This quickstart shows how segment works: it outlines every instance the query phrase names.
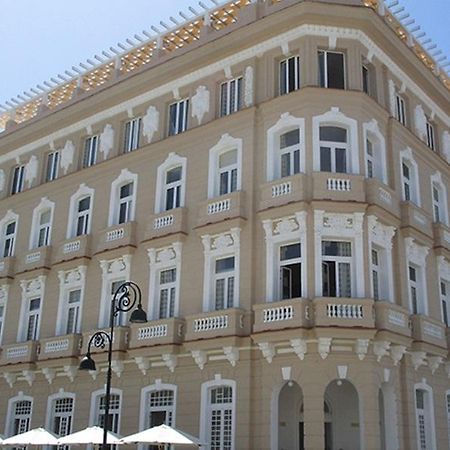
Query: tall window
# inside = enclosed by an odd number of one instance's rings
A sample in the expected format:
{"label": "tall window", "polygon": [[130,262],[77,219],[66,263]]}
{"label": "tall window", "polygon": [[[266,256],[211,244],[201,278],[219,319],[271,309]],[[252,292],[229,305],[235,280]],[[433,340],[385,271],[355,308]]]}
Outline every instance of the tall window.
{"label": "tall window", "polygon": [[119,198],[118,217],[117,224],[120,224],[128,222],[131,220],[131,215],[133,204],[133,189],[134,187],[132,182],[130,182],[121,186],[119,190]]}
{"label": "tall window", "polygon": [[51,219],[51,209],[46,210],[42,211],[39,217],[38,234],[38,240],[37,244],[38,247],[47,246],[50,244]]}
{"label": "tall window", "polygon": [[435,142],[435,135],[434,128],[433,124],[429,121],[427,119],[426,125],[427,139],[427,143],[428,147],[434,151],[435,149],[436,151]]}
{"label": "tall window", "polygon": [[178,166],[171,169],[166,172],[164,189],[165,191],[165,211],[180,207],[181,198],[182,180],[182,166]]}
{"label": "tall window", "polygon": [[279,82],[279,86],[280,96],[294,91],[299,89],[300,85],[300,60],[299,56],[293,56],[280,62],[279,76],[280,76]]}
{"label": "tall window", "polygon": [[141,118],[136,118],[129,121],[125,123],[124,144],[124,153],[131,152],[139,147],[140,138],[141,122]]}
{"label": "tall window", "polygon": [[433,213],[434,221],[436,222],[440,222],[441,220],[441,200],[440,187],[433,183],[432,186],[433,208]]}
{"label": "tall window", "polygon": [[279,253],[279,276],[280,282],[279,291],[281,300],[301,297],[302,293],[301,286],[301,243],[294,243],[292,244],[284,245],[280,246]]}
{"label": "tall window", "polygon": [[38,296],[38,298],[32,298],[27,301],[27,308],[25,321],[26,325],[26,330],[25,341],[38,340],[39,334],[40,319],[41,309],[41,300]]}
{"label": "tall window", "polygon": [[11,423],[10,430],[12,435],[23,433],[29,431],[31,422],[32,408],[32,401],[28,400],[20,400],[15,402],[13,406]]}
{"label": "tall window", "polygon": [[369,69],[367,65],[363,64],[362,67],[362,74],[363,88],[363,92],[364,92],[369,95],[370,95],[370,77],[369,79],[370,74]]}
{"label": "tall window", "polygon": [[216,259],[215,264],[215,309],[220,310],[234,307],[234,293],[235,271],[235,257],[225,257],[227,258]]}
{"label": "tall window", "polygon": [[406,158],[402,158],[401,163],[402,187],[404,201],[410,201],[418,205],[419,205],[417,179],[417,173],[416,168],[412,160]]}
{"label": "tall window", "polygon": [[443,320],[447,327],[450,326],[450,288],[449,283],[441,279],[440,284],[440,292],[441,298],[442,312]]}
{"label": "tall window", "polygon": [[184,132],[187,128],[188,115],[189,103],[189,99],[185,99],[178,102],[171,104],[169,108],[169,136],[171,136]]}
{"label": "tall window", "polygon": [[66,397],[62,398],[54,399],[52,406],[52,414],[51,431],[59,437],[65,436],[71,433],[72,429],[73,416],[74,410],[74,399],[70,397]]}
{"label": "tall window", "polygon": [[322,241],[322,289],[324,297],[352,297],[352,250],[350,242],[332,241]]}
{"label": "tall window", "polygon": [[372,141],[369,139],[366,140],[367,164],[367,174],[368,178],[372,178],[375,176],[375,172],[376,162],[374,158],[374,149]]}
{"label": "tall window", "polygon": [[344,54],[342,53],[326,51],[319,51],[318,54],[319,76],[319,83],[320,87],[341,89],[345,89],[345,79],[344,58]]}
{"label": "tall window", "polygon": [[2,335],[4,327],[5,319],[6,302],[4,300],[0,300],[0,344],[1,346],[2,339]]}
{"label": "tall window", "polygon": [[55,151],[48,154],[47,158],[46,179],[47,182],[54,180],[58,177],[59,165],[60,156],[59,151]]}
{"label": "tall window", "polygon": [[320,147],[320,170],[326,172],[330,172],[347,173],[347,168],[348,150],[347,133],[347,129],[334,126],[321,126],[319,131]]}
{"label": "tall window", "polygon": [[279,143],[280,147],[280,157],[281,177],[287,177],[295,174],[300,173],[300,129],[295,129],[280,135]]}
{"label": "tall window", "polygon": [[231,114],[240,110],[242,106],[242,76],[225,82],[221,84],[220,91],[220,113],[221,117]]}
{"label": "tall window", "polygon": [[372,278],[373,294],[374,300],[379,300],[380,298],[380,257],[379,250],[373,248],[371,253],[372,271]]}
{"label": "tall window", "polygon": [[409,281],[409,288],[411,304],[413,314],[420,314],[424,312],[424,308],[420,282],[420,269],[415,266],[410,264],[408,267]]}
{"label": "tall window", "polygon": [[16,233],[16,222],[10,222],[4,226],[3,247],[3,257],[8,257],[13,256],[14,252],[14,248]]}
{"label": "tall window", "polygon": [[[172,426],[174,421],[175,404],[174,399],[174,390],[163,389],[165,390],[151,391],[147,398],[147,423],[148,427],[158,426],[164,424]],[[150,447],[153,449],[158,447]]]}
{"label": "tall window", "polygon": [[219,157],[219,195],[223,195],[228,194],[237,190],[237,178],[238,172],[237,153],[238,153],[236,149],[234,149],[221,154]]}
{"label": "tall window", "polygon": [[431,393],[423,389],[415,389],[416,411],[416,420],[418,444],[418,450],[431,450],[435,449],[434,440],[432,433],[432,415],[430,394]]}
{"label": "tall window", "polygon": [[66,334],[70,334],[79,333],[80,329],[80,316],[81,294],[81,290],[79,289],[68,291],[67,300],[66,325]]}
{"label": "tall window", "polygon": [[176,296],[176,268],[169,268],[171,269],[161,270],[159,274],[159,319],[166,319],[170,317],[174,317],[175,306]]}
{"label": "tall window", "polygon": [[[109,408],[109,422],[107,425],[107,429],[115,433],[119,433],[119,427],[121,404],[121,398],[120,394],[111,393],[110,397]],[[105,421],[105,406],[106,400],[104,395],[99,395],[96,399],[96,408],[95,425],[103,428]]]}
{"label": "tall window", "polygon": [[77,204],[76,227],[76,236],[84,235],[89,233],[90,225],[90,217],[91,199],[90,195],[79,200]]}
{"label": "tall window", "polygon": [[25,166],[23,165],[18,165],[20,166],[16,166],[13,170],[13,176],[11,186],[11,195],[22,192],[22,191],[24,187],[24,178]]}
{"label": "tall window", "polygon": [[99,140],[99,136],[95,135],[95,136],[88,137],[85,141],[83,160],[83,168],[90,167],[96,164],[97,160],[97,156]]}
{"label": "tall window", "polygon": [[399,94],[395,94],[395,117],[402,125],[406,125],[406,110],[405,101]]}
{"label": "tall window", "polygon": [[233,447],[233,394],[231,386],[222,386],[210,389],[208,397],[208,411],[207,416],[209,429],[208,432],[208,442],[209,440],[211,450],[231,450]]}

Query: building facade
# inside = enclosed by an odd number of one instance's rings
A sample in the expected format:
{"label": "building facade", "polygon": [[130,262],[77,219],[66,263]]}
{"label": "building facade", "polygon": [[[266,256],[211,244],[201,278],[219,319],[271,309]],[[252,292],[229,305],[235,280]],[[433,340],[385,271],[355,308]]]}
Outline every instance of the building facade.
{"label": "building facade", "polygon": [[0,135],[0,348],[0,428],[6,436],[42,425],[61,435],[103,422],[106,352],[95,349],[97,372],[79,372],[78,364],[94,331],[108,328],[112,292],[125,280],[140,284],[149,323],[129,325],[126,315],[117,317],[113,346],[111,410],[114,430],[124,435],[164,422],[199,436],[209,450],[448,449],[450,444],[449,322],[450,318],[450,234],[448,190],[450,175],[450,79],[381,0],[225,1],[159,36],[147,40],[1,115],[4,131]]}

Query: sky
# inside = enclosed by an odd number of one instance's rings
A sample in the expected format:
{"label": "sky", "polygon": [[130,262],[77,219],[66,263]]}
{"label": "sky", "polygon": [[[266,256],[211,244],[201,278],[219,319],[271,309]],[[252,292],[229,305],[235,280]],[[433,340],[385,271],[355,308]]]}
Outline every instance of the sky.
{"label": "sky", "polygon": [[[79,0],[75,1],[57,0],[0,0],[0,104],[61,73],[105,50],[144,30],[151,31],[151,25],[162,28],[159,24],[161,20],[170,25],[169,16],[182,20],[178,14],[179,10],[190,16],[189,6],[201,11],[197,0]],[[450,0],[399,0],[399,6],[403,6],[411,15],[437,46],[450,61]],[[205,5],[212,5],[211,0],[202,0]],[[388,5],[393,0],[387,0]]]}

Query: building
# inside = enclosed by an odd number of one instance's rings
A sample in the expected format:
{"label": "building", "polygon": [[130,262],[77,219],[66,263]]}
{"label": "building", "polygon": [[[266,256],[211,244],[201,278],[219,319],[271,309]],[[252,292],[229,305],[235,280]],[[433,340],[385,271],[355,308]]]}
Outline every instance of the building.
{"label": "building", "polygon": [[448,189],[450,177],[450,78],[381,0],[281,0],[253,1],[235,0],[218,4],[161,35],[149,39],[5,113],[1,117],[5,130],[0,136],[0,246],[0,324],[1,334],[0,427],[7,436],[42,424],[61,435],[103,421],[106,353],[96,349],[97,372],[78,372],[79,361],[94,330],[107,328],[112,291],[129,278],[140,284],[150,321],[144,325],[129,325],[125,315],[117,317],[112,366],[114,430],[125,435],[164,421],[202,438],[211,450],[442,449],[449,448],[450,402],[449,363],[450,239]]}

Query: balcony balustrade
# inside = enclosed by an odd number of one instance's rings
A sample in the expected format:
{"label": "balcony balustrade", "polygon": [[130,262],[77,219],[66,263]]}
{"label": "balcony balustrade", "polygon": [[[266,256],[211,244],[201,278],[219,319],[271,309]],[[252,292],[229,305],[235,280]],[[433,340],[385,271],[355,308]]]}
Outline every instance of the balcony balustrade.
{"label": "balcony balustrade", "polygon": [[260,190],[260,195],[259,210],[264,210],[269,208],[281,206],[289,203],[303,201],[305,198],[306,176],[303,174],[297,174],[292,176],[278,179],[274,181],[263,184]]}
{"label": "balcony balustrade", "polygon": [[439,247],[444,248],[450,251],[450,228],[445,225],[441,223],[434,223],[433,225],[434,245],[435,247]]}
{"label": "balcony balustrade", "polygon": [[150,321],[146,324],[131,324],[130,329],[129,350],[144,347],[149,347],[159,345],[165,345],[178,344],[182,343],[184,335],[185,324],[184,320],[173,318],[166,319],[156,320]]}
{"label": "balcony balustrade", "polygon": [[59,336],[43,339],[40,342],[40,350],[38,356],[38,361],[63,358],[71,358],[80,356],[80,352],[82,341],[82,334],[70,334],[68,335]]}
{"label": "balcony balustrade", "polygon": [[135,231],[136,226],[135,222],[129,222],[118,225],[111,226],[100,232],[100,237],[97,249],[97,252],[101,252],[114,249],[119,247],[128,246],[136,246]]}
{"label": "balcony balustrade", "polygon": [[432,223],[429,217],[425,211],[417,206],[411,202],[401,202],[401,227],[411,227],[418,230],[423,233],[433,238],[433,232]]}
{"label": "balcony balustrade", "polygon": [[438,346],[439,347],[447,348],[447,344],[446,327],[444,323],[423,315],[411,315],[412,334],[414,341]]}
{"label": "balcony balustrade", "polygon": [[54,254],[54,262],[57,263],[64,261],[71,260],[77,258],[91,258],[91,245],[90,247],[91,235],[81,235],[64,241],[58,246],[57,251],[55,256]]}
{"label": "balcony balustrade", "polygon": [[375,301],[374,305],[375,307],[375,319],[377,331],[387,331],[410,338],[411,336],[411,328],[409,318],[409,311],[401,306],[392,303],[381,301]]}
{"label": "balcony balustrade", "polygon": [[[128,326],[119,326],[114,328],[114,333],[112,347],[113,352],[120,351],[124,352],[128,349],[129,335],[130,330]],[[103,328],[105,329],[93,330],[88,332],[84,332],[82,340],[81,353],[82,355],[86,354],[88,348],[88,344],[91,337],[98,331],[103,331],[108,334],[110,333],[110,328]],[[91,345],[91,353],[106,353],[108,348],[107,342],[104,349],[95,347],[94,345]]]}
{"label": "balcony balustrade", "polygon": [[27,341],[25,342],[8,345],[3,346],[3,348],[0,360],[0,365],[4,366],[4,365],[24,363],[34,363],[37,358],[37,352],[39,345],[39,341]]}
{"label": "balcony balustrade", "polygon": [[313,188],[313,200],[349,201],[361,202],[365,202],[364,176],[344,173],[315,172],[312,174]]}
{"label": "balcony balustrade", "polygon": [[366,190],[366,201],[369,205],[373,205],[381,208],[391,213],[396,217],[400,217],[401,213],[400,208],[400,200],[396,192],[376,178],[369,178],[365,180]]}
{"label": "balcony balustrade", "polygon": [[19,273],[41,268],[47,268],[51,267],[51,262],[52,246],[44,246],[46,247],[41,247],[31,250],[24,255],[21,259],[16,270],[16,273]]}
{"label": "balcony balustrade", "polygon": [[201,203],[199,211],[198,226],[201,226],[222,221],[222,220],[242,217],[246,217],[245,210],[245,193],[241,191],[232,192],[232,193],[211,199]]}
{"label": "balcony balustrade", "polygon": [[149,220],[144,239],[148,240],[174,233],[182,233],[187,234],[187,208],[177,208],[167,211],[151,216]]}

